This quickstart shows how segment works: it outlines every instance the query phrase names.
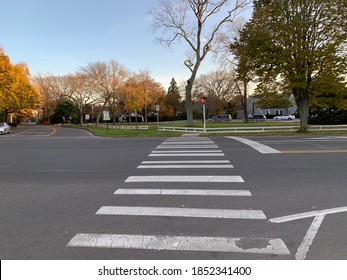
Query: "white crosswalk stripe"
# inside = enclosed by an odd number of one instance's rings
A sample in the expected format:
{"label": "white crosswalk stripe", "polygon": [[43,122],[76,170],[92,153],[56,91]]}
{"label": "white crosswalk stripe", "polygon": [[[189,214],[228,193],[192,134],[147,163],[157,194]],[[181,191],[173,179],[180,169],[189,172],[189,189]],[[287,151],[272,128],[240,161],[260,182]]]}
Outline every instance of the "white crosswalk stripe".
{"label": "white crosswalk stripe", "polygon": [[181,161],[144,161],[140,164],[181,164],[198,163],[204,164],[211,163],[220,163],[218,164],[226,163],[230,163],[230,161],[228,160],[183,160]]}
{"label": "white crosswalk stripe", "polygon": [[209,218],[228,219],[266,219],[265,214],[260,210],[246,210],[224,209],[211,209],[189,208],[160,207],[133,207],[111,206],[103,206],[95,213],[98,215],[114,215],[137,216],[159,216],[182,217]]}
{"label": "white crosswalk stripe", "polygon": [[226,164],[224,165],[219,164],[218,166],[217,164],[211,165],[184,165],[180,164],[182,165],[140,165],[136,168],[141,169],[182,169],[180,168],[185,169],[189,168],[191,169],[196,168],[194,169],[205,168],[211,169],[218,168],[216,169],[230,168],[234,168],[234,166],[229,164],[227,166]]}
{"label": "white crosswalk stripe", "polygon": [[220,148],[216,145],[210,144],[211,145],[205,144],[201,144],[197,145],[160,145],[156,148],[159,149],[173,149],[190,148],[208,148],[206,149],[215,148]]}
{"label": "white crosswalk stripe", "polygon": [[160,154],[150,154],[149,157],[216,157],[225,156],[225,154],[221,153],[184,153],[164,153]]}
{"label": "white crosswalk stripe", "polygon": [[160,145],[195,145],[199,144],[197,145],[206,144],[216,144],[212,141],[176,141],[178,142],[171,141],[167,141],[169,142],[164,142]]}
{"label": "white crosswalk stripe", "polygon": [[183,195],[214,196],[251,196],[251,193],[247,190],[219,190],[197,189],[117,189],[114,194],[119,195]]}
{"label": "white crosswalk stripe", "polygon": [[174,151],[152,151],[152,154],[159,153],[222,153],[222,151],[220,150],[176,150]]}
{"label": "white crosswalk stripe", "polygon": [[[195,251],[219,252],[230,253],[247,253],[260,254],[283,255],[291,255],[284,242],[280,239],[258,238],[208,237],[184,236],[159,236],[137,235],[103,234],[80,233],[74,236],[71,241],[66,245],[69,247],[81,247],[104,248],[138,249],[153,250]],[[254,246],[249,248],[243,248],[243,244],[254,244]]]}
{"label": "white crosswalk stripe", "polygon": [[[207,174],[199,175],[161,175],[129,176],[124,182],[129,188],[118,188],[114,193],[115,197],[124,199],[128,196],[153,196],[169,197],[175,199],[175,196],[188,197],[192,199],[199,197],[209,198],[230,199],[234,197],[244,197],[248,199],[253,196],[249,190],[240,190],[235,186],[244,182],[243,177],[236,175],[216,175],[211,172],[215,170],[224,170],[234,168],[229,160],[215,160],[205,159],[209,157],[225,157],[225,155],[213,141],[206,137],[201,137],[197,134],[187,134],[180,137],[175,137],[168,139],[159,145],[147,157],[163,157],[163,160],[144,160],[136,169],[147,169],[182,170],[211,169]],[[204,236],[202,231],[201,236],[149,235],[120,234],[112,233],[107,234],[91,233],[77,233],[66,246],[71,247],[156,250],[237,253],[258,254],[290,255],[288,248],[280,238],[267,238],[261,237],[257,238],[237,237]],[[138,218],[146,216],[155,217],[172,217],[177,221],[188,218],[193,219],[235,220],[262,221],[267,219],[262,210],[240,209],[224,209],[177,207],[154,207],[130,206],[103,206],[94,214],[108,216],[136,217]],[[162,188],[163,183],[175,183],[175,188]],[[222,188],[210,189],[204,188],[212,183],[216,187],[219,183]],[[175,159],[169,160],[173,157],[190,157],[186,160]],[[199,188],[194,188],[192,183],[199,183]],[[149,183],[154,183],[150,188],[144,185]],[[224,189],[226,184],[234,189]],[[139,188],[134,188],[133,184],[142,186]]]}
{"label": "white crosswalk stripe", "polygon": [[240,183],[244,182],[244,181],[241,176],[191,176],[187,175],[167,176],[159,175],[161,176],[129,176],[125,181],[126,183],[133,182],[137,182],[141,183],[146,182],[196,182],[200,183],[205,182],[216,183],[220,182],[233,183]]}

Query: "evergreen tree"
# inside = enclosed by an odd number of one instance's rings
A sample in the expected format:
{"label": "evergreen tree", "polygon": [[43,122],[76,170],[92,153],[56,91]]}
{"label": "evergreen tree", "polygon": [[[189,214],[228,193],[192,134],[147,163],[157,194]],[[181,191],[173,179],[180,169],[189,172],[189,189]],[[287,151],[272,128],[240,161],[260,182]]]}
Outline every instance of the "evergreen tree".
{"label": "evergreen tree", "polygon": [[166,104],[168,107],[169,114],[173,115],[177,115],[176,114],[179,109],[181,105],[181,97],[179,89],[176,82],[174,78],[173,77],[170,83],[170,87],[168,89],[167,95],[165,99],[166,103]]}
{"label": "evergreen tree", "polygon": [[51,116],[51,122],[55,124],[56,123],[69,123],[78,119],[78,110],[75,104],[70,100],[66,99],[67,100],[62,100],[56,107],[54,115]]}

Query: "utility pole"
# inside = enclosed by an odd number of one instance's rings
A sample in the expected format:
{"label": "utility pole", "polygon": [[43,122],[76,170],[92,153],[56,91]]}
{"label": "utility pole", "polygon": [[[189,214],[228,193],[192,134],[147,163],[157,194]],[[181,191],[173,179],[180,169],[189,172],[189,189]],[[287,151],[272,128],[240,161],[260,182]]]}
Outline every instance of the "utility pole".
{"label": "utility pole", "polygon": [[200,97],[200,103],[202,103],[203,107],[203,131],[206,132],[206,112],[205,105],[207,101],[207,98],[203,96],[204,97]]}

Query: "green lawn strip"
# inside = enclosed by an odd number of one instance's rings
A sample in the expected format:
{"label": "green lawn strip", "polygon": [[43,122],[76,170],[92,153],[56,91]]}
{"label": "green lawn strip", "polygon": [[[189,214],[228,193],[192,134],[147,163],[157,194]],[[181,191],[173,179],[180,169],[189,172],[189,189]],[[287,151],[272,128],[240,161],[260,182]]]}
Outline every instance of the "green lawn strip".
{"label": "green lawn strip", "polygon": [[[148,130],[144,130],[111,128],[110,129],[98,127],[89,127],[71,126],[71,127],[87,129],[96,135],[105,137],[126,138],[155,137],[178,137],[185,133],[190,133],[188,132],[157,131],[157,125],[148,124]],[[200,136],[218,137],[229,136],[301,136],[329,136],[333,135],[340,136],[347,135],[347,130],[344,131],[340,130],[318,131],[310,131],[307,133],[299,133],[296,129],[293,131],[284,131],[280,132],[276,131],[256,132],[234,132],[232,131],[223,133],[219,132],[215,133],[190,132],[193,133],[200,133]],[[235,122],[233,123],[209,123],[206,128],[231,127],[239,128],[242,127],[266,127],[271,131],[271,127],[282,126],[293,126],[298,127],[298,123],[271,122],[247,123]],[[177,124],[161,124],[160,127],[187,127],[185,124],[179,123]],[[195,124],[194,128],[202,127],[202,124]]]}
{"label": "green lawn strip", "polygon": [[166,132],[157,131],[157,126],[155,125],[149,125],[149,130],[123,129],[112,128],[106,129],[108,128],[94,127],[82,127],[92,132],[98,136],[109,137],[127,138],[148,137],[170,137],[181,136],[183,132],[176,132],[164,131]]}

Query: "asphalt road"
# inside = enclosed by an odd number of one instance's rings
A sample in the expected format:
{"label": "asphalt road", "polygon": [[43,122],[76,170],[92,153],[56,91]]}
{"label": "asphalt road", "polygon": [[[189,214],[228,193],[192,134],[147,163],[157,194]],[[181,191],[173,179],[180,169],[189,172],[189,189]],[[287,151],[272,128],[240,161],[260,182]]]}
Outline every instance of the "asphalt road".
{"label": "asphalt road", "polygon": [[[32,126],[13,129],[11,135],[0,135],[0,259],[272,259],[347,259],[347,190],[346,186],[347,156],[347,137],[245,137],[274,149],[276,153],[265,154],[237,139],[223,138],[201,138],[183,137],[175,139],[158,138],[134,139],[116,139],[96,137],[83,130],[45,126]],[[236,191],[235,195],[214,194],[218,191]],[[187,192],[187,190],[206,191],[199,195]],[[137,194],[123,193],[136,190]]]}

